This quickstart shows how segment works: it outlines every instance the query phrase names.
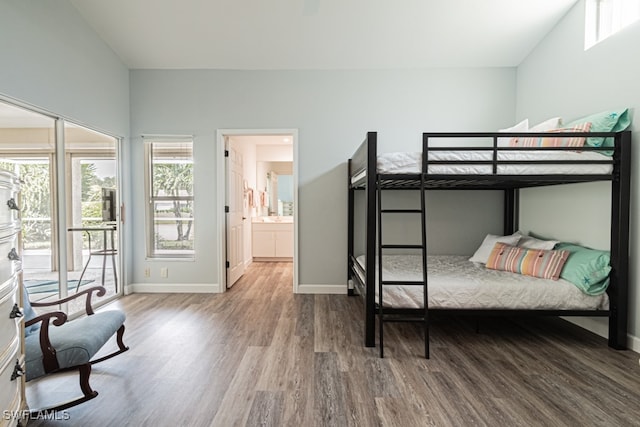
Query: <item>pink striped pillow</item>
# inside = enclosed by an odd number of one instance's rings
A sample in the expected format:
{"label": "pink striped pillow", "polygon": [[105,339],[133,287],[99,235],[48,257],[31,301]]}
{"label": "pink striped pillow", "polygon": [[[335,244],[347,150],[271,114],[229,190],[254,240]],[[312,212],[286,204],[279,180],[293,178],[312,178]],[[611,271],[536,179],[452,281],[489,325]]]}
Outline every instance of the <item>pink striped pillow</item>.
{"label": "pink striped pillow", "polygon": [[562,269],[570,253],[568,250],[552,250],[530,249],[520,247],[510,246],[503,243],[496,243],[492,251],[486,264],[486,268],[497,270],[507,271],[535,277],[558,280]]}
{"label": "pink striped pillow", "polygon": [[[538,137],[512,138],[509,145],[513,147],[583,147],[585,142],[585,137],[563,137],[545,136],[543,137]],[[591,122],[586,122],[574,126],[570,128],[560,128],[547,131],[550,133],[573,132],[589,132],[591,127]]]}

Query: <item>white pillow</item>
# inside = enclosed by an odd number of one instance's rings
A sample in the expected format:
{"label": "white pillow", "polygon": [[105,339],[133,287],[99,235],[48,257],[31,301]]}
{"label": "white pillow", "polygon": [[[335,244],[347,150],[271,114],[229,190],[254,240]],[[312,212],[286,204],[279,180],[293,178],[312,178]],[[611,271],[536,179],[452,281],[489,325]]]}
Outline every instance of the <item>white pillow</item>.
{"label": "white pillow", "polygon": [[560,128],[562,125],[562,121],[561,117],[556,117],[544,121],[528,129],[529,132],[545,132],[554,129]]}
{"label": "white pillow", "polygon": [[469,260],[469,261],[481,263],[485,265],[496,243],[506,243],[504,244],[515,246],[523,235],[515,233],[507,236],[501,236],[489,234],[487,235],[480,246]]}
{"label": "white pillow", "polygon": [[[498,132],[524,132],[528,131],[528,119],[524,119],[523,121],[517,124],[512,127],[498,130]],[[512,138],[508,137],[506,138],[498,138],[497,143],[497,147],[508,147],[509,143]]]}
{"label": "white pillow", "polygon": [[514,234],[520,234],[521,237],[517,244],[517,246],[525,248],[532,249],[553,250],[555,246],[560,241],[554,240],[544,240],[540,239],[524,234],[518,231]]}

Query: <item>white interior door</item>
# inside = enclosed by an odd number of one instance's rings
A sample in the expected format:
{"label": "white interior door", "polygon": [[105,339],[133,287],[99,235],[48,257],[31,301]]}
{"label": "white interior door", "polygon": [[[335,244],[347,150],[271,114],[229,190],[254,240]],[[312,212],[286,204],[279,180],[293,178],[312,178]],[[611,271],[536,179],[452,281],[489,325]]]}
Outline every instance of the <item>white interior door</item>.
{"label": "white interior door", "polygon": [[226,247],[228,268],[227,269],[227,288],[230,288],[245,273],[245,266],[243,257],[244,233],[243,200],[244,195],[243,180],[243,161],[242,154],[237,150],[232,141],[226,139],[225,146],[228,154],[226,160],[227,203],[228,211],[226,214]]}

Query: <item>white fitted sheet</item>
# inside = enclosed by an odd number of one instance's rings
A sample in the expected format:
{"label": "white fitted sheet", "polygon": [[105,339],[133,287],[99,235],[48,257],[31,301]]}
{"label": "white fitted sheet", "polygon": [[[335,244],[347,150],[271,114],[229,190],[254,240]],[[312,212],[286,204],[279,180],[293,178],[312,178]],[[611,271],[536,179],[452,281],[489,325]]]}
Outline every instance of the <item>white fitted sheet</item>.
{"label": "white fitted sheet", "polygon": [[[591,296],[584,293],[571,283],[562,279],[557,281],[526,276],[519,274],[488,269],[483,265],[468,261],[468,256],[428,256],[428,304],[430,308],[457,309],[528,309],[551,310],[607,310],[609,305],[608,295]],[[422,281],[422,263],[420,255],[384,255],[383,260],[383,280],[414,281]],[[421,308],[423,304],[423,295],[422,286],[384,285],[384,306],[395,308]],[[364,270],[365,258],[363,254],[356,259]],[[378,269],[376,265],[376,302],[378,302]]]}
{"label": "white fitted sheet", "polygon": [[[511,164],[507,165],[498,165],[497,174],[516,175],[520,174],[529,175],[562,174],[610,174],[613,168],[613,164]],[[611,160],[611,158],[597,152],[551,151],[507,151],[498,153],[498,161],[558,160],[565,161],[588,160]],[[420,174],[422,169],[422,152],[392,152],[378,155],[377,168],[379,173],[388,174]],[[447,160],[460,161],[490,161],[493,155],[492,151],[433,151],[429,153],[429,161]],[[429,165],[428,174],[492,174],[492,165],[482,165],[464,164],[462,165]]]}

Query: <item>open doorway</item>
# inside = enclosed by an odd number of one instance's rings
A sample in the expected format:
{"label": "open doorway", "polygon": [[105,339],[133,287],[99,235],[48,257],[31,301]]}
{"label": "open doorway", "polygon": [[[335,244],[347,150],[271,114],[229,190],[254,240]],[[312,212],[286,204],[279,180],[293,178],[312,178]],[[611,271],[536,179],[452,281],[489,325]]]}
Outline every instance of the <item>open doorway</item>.
{"label": "open doorway", "polygon": [[260,262],[262,268],[288,261],[293,269],[293,291],[297,292],[297,223],[298,219],[297,212],[297,130],[219,130],[218,135],[218,152],[224,161],[219,170],[218,178],[220,183],[219,212],[223,213],[220,228],[223,237],[221,245],[221,281],[223,290],[230,288],[242,277],[246,269],[254,262]]}

